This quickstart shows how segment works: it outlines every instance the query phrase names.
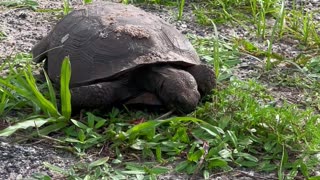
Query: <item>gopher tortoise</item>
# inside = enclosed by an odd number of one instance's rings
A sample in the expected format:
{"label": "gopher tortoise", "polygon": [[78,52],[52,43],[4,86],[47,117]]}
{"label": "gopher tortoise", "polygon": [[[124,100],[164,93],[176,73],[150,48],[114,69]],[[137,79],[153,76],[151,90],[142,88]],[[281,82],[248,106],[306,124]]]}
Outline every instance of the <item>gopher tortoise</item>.
{"label": "gopher tortoise", "polygon": [[[160,101],[163,106],[187,113],[194,110],[202,96],[209,93],[215,87],[215,76],[211,67],[201,63],[197,54],[190,42],[171,25],[157,17],[134,6],[108,2],[100,2],[89,5],[82,9],[75,10],[60,20],[50,33],[39,42],[32,50],[34,61],[38,63],[46,59],[44,66],[50,78],[55,84],[59,84],[59,78],[62,61],[68,55],[71,63],[71,75],[70,86],[72,102],[72,107],[76,109],[87,108],[98,108],[111,106],[119,103],[123,104],[135,98],[135,102],[142,102],[147,104],[156,99]],[[145,98],[145,94],[151,94],[157,98]]]}

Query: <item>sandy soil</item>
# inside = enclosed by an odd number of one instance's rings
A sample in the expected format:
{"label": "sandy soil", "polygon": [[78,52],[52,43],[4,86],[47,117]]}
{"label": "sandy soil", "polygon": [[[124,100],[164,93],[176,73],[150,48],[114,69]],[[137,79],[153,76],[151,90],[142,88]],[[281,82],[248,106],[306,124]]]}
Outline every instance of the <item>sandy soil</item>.
{"label": "sandy soil", "polygon": [[[48,12],[38,12],[34,11],[27,7],[23,8],[7,8],[0,5],[0,31],[4,33],[7,37],[0,41],[0,59],[4,59],[8,56],[14,55],[21,52],[25,53],[29,53],[32,47],[48,33],[52,28],[52,27],[62,15],[61,11],[62,5],[61,0],[39,0],[39,9],[47,10]],[[82,4],[80,0],[71,1],[73,5],[80,5]],[[55,11],[50,12],[50,9]]]}

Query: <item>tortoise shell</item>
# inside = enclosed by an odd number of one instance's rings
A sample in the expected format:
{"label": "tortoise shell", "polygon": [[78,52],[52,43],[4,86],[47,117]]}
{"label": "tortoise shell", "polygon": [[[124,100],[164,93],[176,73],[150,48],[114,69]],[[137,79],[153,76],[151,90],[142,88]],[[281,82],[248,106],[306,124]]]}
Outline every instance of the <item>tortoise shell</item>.
{"label": "tortoise shell", "polygon": [[51,32],[32,49],[35,62],[40,62],[46,58],[47,73],[54,83],[58,83],[62,61],[66,56],[70,57],[72,72],[70,84],[71,87],[90,84],[101,81],[108,81],[116,78],[125,73],[142,66],[150,64],[167,63],[176,64],[180,66],[190,66],[201,63],[194,49],[189,41],[175,28],[158,17],[131,5],[107,2],[101,2],[89,5],[82,9],[75,10],[60,20]]}

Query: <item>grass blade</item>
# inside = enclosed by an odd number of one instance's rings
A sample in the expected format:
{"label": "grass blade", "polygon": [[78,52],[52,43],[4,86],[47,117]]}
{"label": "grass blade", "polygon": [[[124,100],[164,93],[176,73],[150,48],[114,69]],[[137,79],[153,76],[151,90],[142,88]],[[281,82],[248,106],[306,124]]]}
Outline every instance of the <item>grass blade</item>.
{"label": "grass blade", "polygon": [[181,20],[183,13],[185,2],[185,0],[180,0],[179,3],[179,9],[178,20]]}
{"label": "grass blade", "polygon": [[64,121],[60,121],[58,122],[43,128],[38,131],[40,132],[36,132],[32,135],[37,135],[39,133],[41,135],[47,135],[52,132],[55,132],[67,126],[67,123]]}
{"label": "grass blade", "polygon": [[70,4],[69,0],[63,0],[63,11],[64,15],[70,14],[68,13],[71,11]]}
{"label": "grass blade", "polygon": [[108,159],[109,161],[109,157],[106,157],[99,159],[91,163],[90,163],[88,167],[91,168],[99,166],[104,164],[107,163]]}
{"label": "grass blade", "polygon": [[65,170],[57,166],[51,164],[47,162],[44,162],[43,165],[49,169],[58,173],[65,174],[63,175],[68,175],[69,174],[68,171]]}
{"label": "grass blade", "polygon": [[10,82],[10,80],[0,79],[0,84],[8,90],[5,91],[14,97],[18,94],[23,97],[37,105],[43,111],[49,116],[55,117],[59,117],[61,115],[51,102],[46,99],[37,88],[36,84],[31,72],[30,67],[27,67],[29,71],[26,71],[22,72],[25,78],[22,77],[17,75],[13,80],[13,82]]}
{"label": "grass blade", "polygon": [[43,111],[47,112],[49,116],[59,117],[60,115],[60,114],[53,104],[43,96],[41,92],[38,89],[34,78],[31,72],[31,68],[29,67],[28,66],[28,71],[24,71],[24,75],[28,86],[26,87],[25,88],[30,90],[35,97],[27,97],[32,101],[34,101],[36,99],[38,101],[36,101]]}
{"label": "grass blade", "polygon": [[45,70],[43,68],[42,72],[43,70],[45,77],[48,88],[49,94],[50,96],[50,100],[57,110],[57,104],[55,91],[49,77],[48,76]]}
{"label": "grass blade", "polygon": [[7,128],[0,131],[0,136],[9,136],[15,132],[20,129],[26,129],[30,127],[39,127],[43,125],[49,121],[53,119],[49,118],[45,119],[41,118],[35,118],[37,119],[33,119],[17,123],[11,126],[7,127]]}
{"label": "grass blade", "polygon": [[[1,96],[0,105],[0,116],[2,116],[5,110],[6,106],[9,101],[9,99],[6,93],[3,92]],[[1,88],[0,91],[1,93]]]}
{"label": "grass blade", "polygon": [[216,78],[219,79],[220,73],[220,61],[219,48],[218,33],[217,28],[214,22],[212,20],[211,22],[214,29],[214,48],[213,46],[214,50],[213,52],[214,54],[213,53],[214,61],[214,66]]}
{"label": "grass blade", "polygon": [[66,119],[70,119],[71,115],[71,96],[69,86],[71,75],[71,66],[70,62],[69,57],[66,57],[63,62],[62,64],[60,80],[60,86],[61,104],[61,108],[62,114]]}

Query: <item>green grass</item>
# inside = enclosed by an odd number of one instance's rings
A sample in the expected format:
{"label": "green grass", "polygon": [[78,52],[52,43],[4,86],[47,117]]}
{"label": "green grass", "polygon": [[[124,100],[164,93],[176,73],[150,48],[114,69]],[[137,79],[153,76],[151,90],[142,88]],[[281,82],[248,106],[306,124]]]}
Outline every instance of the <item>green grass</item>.
{"label": "green grass", "polygon": [[189,35],[189,38],[193,44],[200,57],[209,64],[213,66],[215,71],[218,82],[225,80],[231,77],[232,75],[232,70],[236,65],[240,63],[239,57],[240,55],[239,47],[230,41],[221,39],[219,39],[218,35],[219,35],[217,31],[216,34],[212,36],[205,37],[205,38],[197,36],[191,35]]}
{"label": "green grass", "polygon": [[[320,25],[318,21],[314,21],[315,19],[313,14],[318,12],[315,10],[306,14],[304,10],[303,11],[304,5],[298,7],[293,0],[292,4],[293,8],[289,9],[285,6],[284,1],[270,0],[264,1],[249,0],[237,1],[233,0],[229,1],[206,1],[206,3],[193,4],[194,9],[194,13],[197,19],[197,22],[205,26],[211,26],[211,20],[216,24],[231,24],[234,26],[240,26],[250,33],[256,33],[256,41],[264,40],[264,44],[267,44],[265,53],[266,69],[269,70],[275,65],[271,61],[277,60],[276,64],[285,58],[284,56],[275,58],[272,49],[274,44],[282,40],[293,39],[300,40],[302,49],[314,49],[319,48],[319,43],[320,37],[316,30]],[[300,56],[298,56],[288,60],[292,61]],[[275,19],[274,23],[272,23],[271,19]],[[315,53],[319,56],[319,51]],[[250,28],[253,24],[254,28]]]}
{"label": "green grass", "polygon": [[[280,176],[301,172],[305,177],[309,177],[312,173],[313,168],[318,162],[314,155],[319,151],[320,131],[317,122],[320,116],[314,113],[314,109],[310,108],[303,110],[294,105],[285,104],[279,108],[274,105],[274,99],[263,86],[253,80],[241,81],[233,78],[224,88],[220,88],[209,97],[213,101],[208,101],[198,107],[196,111],[186,117],[174,117],[163,120],[152,120],[156,118],[143,113],[121,112],[115,109],[107,115],[101,114],[102,118],[89,112],[80,119],[65,120],[69,113],[60,114],[51,101],[42,99],[45,98],[40,92],[32,89],[38,89],[30,71],[30,66],[26,64],[27,68],[19,69],[16,73],[13,68],[10,74],[0,81],[2,88],[2,97],[8,101],[13,101],[18,97],[33,103],[26,103],[22,108],[33,107],[33,113],[26,115],[26,120],[15,124],[0,132],[0,135],[5,136],[9,135],[20,129],[32,130],[31,127],[37,127],[37,132],[32,135],[53,139],[45,135],[53,131],[60,132],[60,137],[54,141],[58,147],[71,151],[85,157],[87,150],[101,147],[105,143],[112,142],[108,149],[116,153],[94,166],[89,164],[84,166],[90,166],[85,173],[81,169],[74,167],[68,170],[60,170],[60,173],[70,177],[109,177],[115,175],[124,178],[140,175],[151,178],[160,173],[170,172],[164,165],[174,161],[180,162],[173,170],[190,174],[201,173],[205,176],[210,175],[212,171],[217,169],[229,171],[237,167],[252,168],[259,171],[278,171]],[[143,165],[127,166],[111,169],[116,164],[127,164],[127,151],[132,151],[135,156],[147,160],[153,159],[164,166],[159,168],[154,164],[149,166]],[[67,58],[63,63],[62,79],[68,77],[68,62]],[[147,121],[135,125],[135,122],[139,122],[145,117]],[[57,172],[58,167],[46,165]],[[101,168],[108,168],[108,172],[101,172]],[[50,92],[46,97],[50,100]],[[19,91],[16,87],[22,87]],[[97,175],[94,171],[100,171]],[[184,153],[186,158],[182,158]],[[303,165],[304,169],[300,169]]]}
{"label": "green grass", "polygon": [[[45,135],[54,131],[56,131],[67,125],[67,121],[70,119],[71,111],[71,104],[69,88],[69,81],[71,74],[69,60],[67,57],[62,65],[61,84],[61,105],[62,113],[59,112],[56,101],[55,92],[49,79],[46,75],[46,84],[50,98],[48,98],[40,91],[35,79],[33,76],[30,64],[28,62],[21,68],[15,66],[9,63],[7,67],[10,70],[8,75],[0,79],[0,90],[4,104],[1,107],[1,115],[5,115],[4,112],[8,109],[13,109],[15,105],[19,104],[19,101],[25,102],[24,106],[32,109],[36,115],[32,115],[24,121],[11,126],[8,128],[0,131],[0,136],[8,136],[20,129],[25,129],[29,127],[39,127],[47,123],[52,123],[52,125],[45,128],[41,131]],[[18,61],[20,66],[21,61]]]}
{"label": "green grass", "polygon": [[[93,111],[71,116],[70,94],[68,86],[70,77],[70,65],[68,59],[64,61],[61,74],[60,89],[61,104],[57,103],[56,92],[47,75],[44,83],[37,82],[32,73],[34,68],[29,62],[32,58],[27,54],[19,54],[0,66],[0,70],[9,72],[0,78],[0,117],[10,117],[11,113],[20,112],[17,118],[7,118],[11,126],[0,131],[0,136],[7,136],[17,133],[25,135],[29,139],[45,138],[50,139],[55,147],[67,150],[83,158],[89,157],[91,151],[100,152],[104,147],[108,147],[108,154],[103,157],[96,156],[92,162],[81,162],[64,169],[45,163],[49,169],[71,179],[100,179],[104,178],[131,179],[155,179],[160,174],[172,172],[182,172],[190,175],[197,174],[205,178],[222,171],[232,171],[240,167],[263,172],[277,172],[279,179],[309,178],[317,179],[314,172],[319,162],[320,138],[319,111],[320,107],[319,88],[320,58],[319,50],[320,38],[317,32],[319,25],[312,14],[305,14],[302,9],[294,4],[294,9],[287,9],[283,3],[273,0],[261,1],[251,0],[207,1],[200,3],[192,3],[193,11],[199,24],[213,29],[213,35],[203,37],[187,35],[201,58],[213,66],[218,79],[218,88],[204,99],[193,113],[181,117],[173,116],[167,119],[156,119],[161,115],[126,109],[113,109],[109,112]],[[265,62],[265,68],[256,68],[257,72],[256,77],[239,80],[232,73],[243,57],[252,57],[260,62]],[[276,43],[289,38],[301,42],[302,53],[291,59],[286,58],[283,54],[273,52],[273,47]],[[224,23],[239,26],[252,33],[252,39],[233,37],[221,37],[217,29]],[[272,88],[286,88],[299,93],[300,101],[292,102],[287,96],[279,100]],[[135,2],[164,4],[178,6],[177,16],[183,20],[184,1],[150,1],[144,0]],[[69,1],[64,0],[63,11],[66,15],[70,12]],[[290,69],[279,70],[276,65],[287,62]],[[264,49],[256,45],[256,40],[266,44]],[[37,175],[41,179],[50,179],[49,175]],[[173,169],[166,166],[177,163]],[[250,30],[249,25],[254,25],[254,29]],[[270,19],[274,19],[273,23],[268,23]]]}

